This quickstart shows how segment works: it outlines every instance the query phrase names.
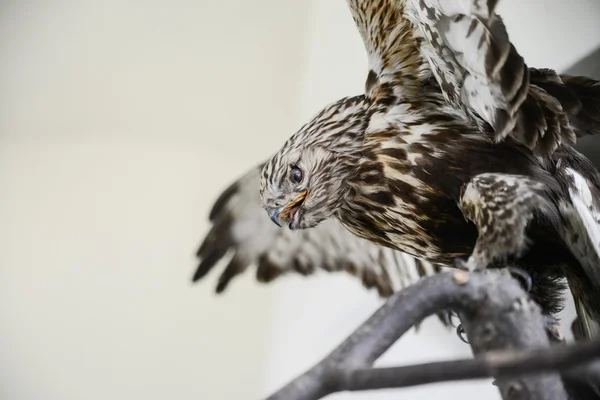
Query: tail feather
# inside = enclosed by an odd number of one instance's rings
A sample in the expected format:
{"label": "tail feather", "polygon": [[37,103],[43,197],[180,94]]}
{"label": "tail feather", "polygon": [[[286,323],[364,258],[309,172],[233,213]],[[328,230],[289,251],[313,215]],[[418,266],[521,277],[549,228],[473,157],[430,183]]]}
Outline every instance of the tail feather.
{"label": "tail feather", "polygon": [[581,104],[580,108],[568,116],[571,124],[579,137],[587,135],[591,135],[600,134],[600,81],[595,80],[584,77],[576,76],[561,75],[561,78],[566,86],[574,93]]}
{"label": "tail feather", "polygon": [[600,81],[580,76],[574,76],[563,74],[559,75],[554,70],[548,69],[543,69],[529,68],[530,80],[530,85],[540,89],[557,100],[566,116],[570,127],[577,137],[600,134]]}
{"label": "tail feather", "polygon": [[597,337],[600,335],[600,326],[597,321],[596,322],[584,303],[582,303],[581,298],[574,296],[574,301],[577,314],[577,318],[573,322],[571,329],[574,337],[578,341],[585,340]]}
{"label": "tail feather", "polygon": [[574,327],[574,332],[580,339],[600,336],[600,203],[600,193],[596,187],[573,168],[565,168],[564,172],[569,180],[569,191],[570,201],[561,205],[561,213],[564,220],[563,237],[580,264],[580,268],[570,268],[567,272],[567,278],[571,292],[573,296],[578,317],[578,321]]}

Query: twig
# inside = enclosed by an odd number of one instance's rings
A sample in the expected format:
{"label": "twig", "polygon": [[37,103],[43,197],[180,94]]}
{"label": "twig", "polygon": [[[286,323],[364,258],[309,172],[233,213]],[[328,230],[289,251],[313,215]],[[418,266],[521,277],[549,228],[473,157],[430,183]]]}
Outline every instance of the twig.
{"label": "twig", "polygon": [[[577,363],[590,360],[599,354],[600,344],[590,343],[572,348],[557,347],[550,350],[542,350],[549,347],[543,320],[538,307],[529,300],[517,283],[503,272],[493,271],[469,274],[463,271],[454,271],[425,278],[393,296],[360,327],[322,361],[274,394],[267,400],[315,400],[338,391],[410,386],[441,381],[495,376],[504,399],[566,399],[559,373],[547,371],[565,370]],[[482,354],[473,360],[464,360],[403,367],[371,369],[373,363],[401,336],[415,324],[430,315],[445,309],[451,309],[459,312],[475,354]],[[528,381],[509,379],[525,372],[530,373]],[[537,354],[515,352],[516,349],[539,349]],[[511,353],[482,353],[502,349],[512,349]]]}
{"label": "twig", "polygon": [[[570,371],[574,366],[592,361],[600,356],[600,340],[577,344],[572,346],[556,347],[539,351],[532,350],[492,352],[470,359],[427,363],[408,366],[379,368],[358,369],[347,372],[341,390],[347,391],[407,387],[439,382],[493,377],[498,378],[510,378],[552,371]],[[575,368],[580,373],[588,373],[587,368]]]}

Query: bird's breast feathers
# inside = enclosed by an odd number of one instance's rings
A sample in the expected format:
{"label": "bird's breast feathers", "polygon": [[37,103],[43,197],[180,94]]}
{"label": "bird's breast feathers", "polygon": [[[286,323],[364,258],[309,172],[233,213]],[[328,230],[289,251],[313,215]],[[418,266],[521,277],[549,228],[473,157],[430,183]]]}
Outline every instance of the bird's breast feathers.
{"label": "bird's breast feathers", "polygon": [[473,229],[461,214],[452,193],[458,194],[463,180],[456,154],[456,145],[465,146],[480,142],[491,141],[480,133],[470,134],[470,128],[454,115],[428,115],[416,112],[411,104],[400,104],[385,111],[373,114],[366,131],[362,157],[355,174],[349,182],[351,188],[342,213],[342,221],[352,232],[368,239],[433,262],[445,262],[469,252],[476,236]]}

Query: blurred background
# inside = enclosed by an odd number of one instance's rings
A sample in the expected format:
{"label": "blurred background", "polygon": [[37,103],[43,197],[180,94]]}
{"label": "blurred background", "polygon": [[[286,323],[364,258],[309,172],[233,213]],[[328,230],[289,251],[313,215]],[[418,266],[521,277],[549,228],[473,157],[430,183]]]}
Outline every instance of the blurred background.
{"label": "blurred background", "polygon": [[[366,56],[344,0],[116,1],[0,0],[0,399],[258,399],[269,394],[323,357],[382,303],[351,277],[321,273],[309,279],[288,275],[267,286],[255,282],[253,270],[235,280],[223,295],[214,295],[216,272],[197,285],[191,285],[197,247],[208,228],[207,213],[213,201],[230,182],[277,150],[283,141],[324,105],[343,96],[362,93],[366,76]],[[512,40],[529,65],[600,76],[600,3],[596,0],[502,0],[500,8]],[[435,319],[428,319],[418,334],[405,335],[378,364],[403,364],[470,356],[470,349]],[[488,379],[392,391],[333,395],[330,399],[500,398]],[[585,140],[580,147],[593,158],[595,144]]]}

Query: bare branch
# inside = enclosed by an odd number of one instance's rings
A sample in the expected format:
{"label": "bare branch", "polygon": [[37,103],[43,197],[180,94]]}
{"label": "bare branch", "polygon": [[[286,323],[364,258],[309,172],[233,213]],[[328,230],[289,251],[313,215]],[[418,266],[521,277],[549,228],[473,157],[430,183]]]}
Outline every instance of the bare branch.
{"label": "bare branch", "polygon": [[[350,391],[389,388],[396,388],[413,386],[439,382],[493,377],[498,378],[511,378],[553,371],[566,372],[578,365],[586,363],[600,357],[600,340],[577,344],[572,346],[555,347],[541,351],[527,350],[491,352],[477,356],[473,359],[468,359],[427,363],[408,366],[380,368],[357,369],[346,373],[342,390]],[[588,368],[576,368],[575,371],[584,374],[588,372]],[[589,372],[598,373],[594,370]]]}
{"label": "bare branch", "polygon": [[[267,400],[316,400],[338,391],[414,386],[427,383],[494,376],[504,399],[565,399],[566,395],[558,371],[566,370],[600,355],[600,343],[585,343],[573,347],[555,346],[551,349],[546,333],[544,320],[537,307],[514,280],[501,271],[490,271],[469,274],[463,271],[454,271],[425,278],[411,286],[395,294],[360,327],[322,361],[271,396]],[[371,368],[373,364],[392,344],[415,324],[432,314],[447,309],[455,310],[460,314],[476,358],[469,360],[451,361],[393,368]],[[528,373],[527,382],[519,378]]]}

